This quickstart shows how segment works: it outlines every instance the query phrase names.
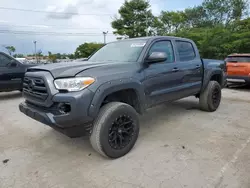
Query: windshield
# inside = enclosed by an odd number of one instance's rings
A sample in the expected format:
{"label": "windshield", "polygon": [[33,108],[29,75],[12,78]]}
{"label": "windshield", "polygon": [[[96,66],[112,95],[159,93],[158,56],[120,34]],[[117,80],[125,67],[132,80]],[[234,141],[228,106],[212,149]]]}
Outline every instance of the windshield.
{"label": "windshield", "polygon": [[232,62],[236,63],[239,62],[246,63],[250,63],[250,57],[248,56],[231,56],[225,59],[227,60],[224,61],[228,62]]}
{"label": "windshield", "polygon": [[142,50],[146,43],[146,40],[125,40],[118,42],[110,43],[106,45],[96,52],[89,60],[90,61],[106,61],[127,62],[134,62],[138,60],[140,53],[141,55]]}

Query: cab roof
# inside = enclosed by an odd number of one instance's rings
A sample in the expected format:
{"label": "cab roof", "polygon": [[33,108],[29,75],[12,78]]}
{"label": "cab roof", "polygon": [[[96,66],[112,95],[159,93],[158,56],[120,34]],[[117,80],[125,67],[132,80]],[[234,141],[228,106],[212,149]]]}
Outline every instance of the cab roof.
{"label": "cab roof", "polygon": [[123,41],[134,40],[132,41],[139,40],[143,40],[152,41],[156,39],[160,39],[173,40],[171,39],[178,40],[187,41],[192,42],[192,40],[185,38],[170,36],[150,36],[146,37],[141,37],[133,38],[129,38],[122,40],[120,40],[112,42],[111,43]]}
{"label": "cab roof", "polygon": [[146,37],[142,37],[132,38],[125,39],[128,40],[133,40],[138,39],[138,40],[142,39],[147,40],[152,39],[156,39],[160,38],[158,39],[165,38],[180,39],[185,39],[187,38],[183,38],[171,36],[150,36]]}

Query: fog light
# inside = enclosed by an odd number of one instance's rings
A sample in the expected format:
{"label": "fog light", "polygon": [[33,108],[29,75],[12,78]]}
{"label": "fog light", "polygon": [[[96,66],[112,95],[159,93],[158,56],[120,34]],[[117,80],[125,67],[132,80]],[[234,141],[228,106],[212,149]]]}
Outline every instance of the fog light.
{"label": "fog light", "polygon": [[60,113],[65,114],[70,112],[71,111],[71,107],[69,103],[59,103],[58,105],[58,109]]}

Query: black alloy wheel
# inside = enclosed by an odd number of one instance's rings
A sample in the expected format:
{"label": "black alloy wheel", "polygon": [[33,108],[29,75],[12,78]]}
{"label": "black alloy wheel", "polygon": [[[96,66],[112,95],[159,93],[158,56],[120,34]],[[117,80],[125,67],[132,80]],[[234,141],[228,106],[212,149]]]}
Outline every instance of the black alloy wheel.
{"label": "black alloy wheel", "polygon": [[139,118],[137,113],[135,109],[131,106],[127,104],[120,102],[110,102],[102,107],[98,115],[95,120],[90,138],[91,145],[98,153],[106,157],[113,158],[118,158],[123,156],[127,154],[134,146],[137,140],[139,133]]}
{"label": "black alloy wheel", "polygon": [[219,106],[219,105],[221,98],[221,93],[219,89],[220,88],[214,88],[214,90],[212,92],[212,101],[214,106]]}
{"label": "black alloy wheel", "polygon": [[118,150],[123,148],[127,146],[130,142],[134,134],[134,123],[130,116],[124,115],[123,115],[119,117],[112,123],[111,129],[110,127],[109,132],[109,143],[112,148]]}
{"label": "black alloy wheel", "polygon": [[221,88],[220,84],[216,81],[210,81],[205,89],[200,94],[200,96],[199,101],[201,110],[209,112],[213,112],[217,110],[220,104],[221,100]]}

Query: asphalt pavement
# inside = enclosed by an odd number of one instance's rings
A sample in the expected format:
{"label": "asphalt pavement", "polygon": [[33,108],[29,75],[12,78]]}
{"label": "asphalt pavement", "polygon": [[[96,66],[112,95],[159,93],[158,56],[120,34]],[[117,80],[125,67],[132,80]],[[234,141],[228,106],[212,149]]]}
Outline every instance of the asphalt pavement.
{"label": "asphalt pavement", "polygon": [[42,124],[27,117],[19,112],[18,105],[23,99],[20,92],[0,93],[0,188],[43,188],[47,187],[54,188],[106,188],[134,188],[138,187],[153,188],[199,188],[204,187],[227,188],[250,188],[250,171],[250,88],[232,88],[223,90],[223,98],[220,108],[214,113],[201,112],[198,108],[198,100],[192,97],[169,104],[165,104],[149,110],[147,114],[141,117],[141,131],[137,143],[131,152],[122,158],[114,160],[106,159],[93,151],[87,137],[71,139]]}

